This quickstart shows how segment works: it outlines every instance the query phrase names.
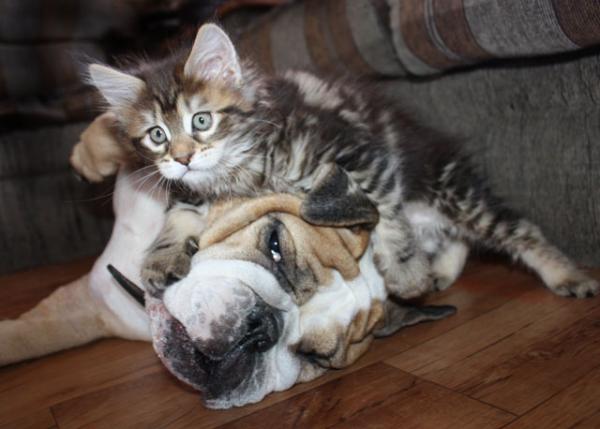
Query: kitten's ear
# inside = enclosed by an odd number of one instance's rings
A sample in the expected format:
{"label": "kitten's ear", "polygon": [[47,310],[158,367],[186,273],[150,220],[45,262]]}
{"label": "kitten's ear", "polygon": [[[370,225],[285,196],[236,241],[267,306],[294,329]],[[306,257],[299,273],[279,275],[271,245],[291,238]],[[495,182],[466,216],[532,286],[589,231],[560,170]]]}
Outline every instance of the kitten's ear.
{"label": "kitten's ear", "polygon": [[96,87],[111,106],[115,108],[122,108],[130,105],[134,103],[145,85],[143,81],[136,77],[119,71],[109,67],[97,64],[91,64],[88,69],[91,83]]}
{"label": "kitten's ear", "polygon": [[301,217],[306,221],[312,224],[321,226],[373,228],[379,220],[379,214],[377,209],[356,183],[354,183],[343,169],[334,163],[328,163],[322,165],[316,175],[315,183],[307,195],[301,206]]}
{"label": "kitten's ear", "polygon": [[188,77],[199,80],[218,81],[227,84],[239,85],[241,78],[241,69],[238,57],[232,42],[227,35],[221,28],[214,24],[205,24],[198,31],[193,47],[184,67],[184,74]]}

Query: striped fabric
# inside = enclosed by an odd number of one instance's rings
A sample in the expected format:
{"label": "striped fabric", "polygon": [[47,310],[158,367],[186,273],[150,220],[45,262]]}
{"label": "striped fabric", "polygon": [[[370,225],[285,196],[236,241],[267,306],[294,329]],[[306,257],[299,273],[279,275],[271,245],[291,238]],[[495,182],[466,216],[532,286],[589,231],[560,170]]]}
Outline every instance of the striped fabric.
{"label": "striped fabric", "polygon": [[396,76],[406,74],[406,70],[399,60],[390,34],[389,17],[389,8],[385,0],[308,0],[278,8],[244,33],[239,42],[241,53],[253,58],[267,71],[280,71],[291,68],[301,68],[322,73],[347,73],[375,76]]}
{"label": "striped fabric", "polygon": [[500,58],[545,55],[574,50],[600,43],[600,2],[595,0],[403,0],[391,2],[390,20],[393,30],[393,40],[399,57],[409,72],[420,75],[438,72],[450,68],[474,63],[494,58]]}
{"label": "striped fabric", "polygon": [[301,67],[325,73],[349,72],[362,75],[381,76],[430,75],[454,68],[498,58],[529,57],[571,51],[600,44],[600,1],[596,0],[335,0],[307,0],[278,10],[259,23],[242,37],[242,46],[268,70],[277,71],[293,67]]}
{"label": "striped fabric", "polygon": [[[253,58],[269,72],[300,68],[327,74],[347,73],[375,77],[424,76],[493,59],[545,55],[575,50],[600,44],[600,0],[305,0],[278,7],[260,19],[240,36],[238,44],[242,53]],[[83,119],[93,115],[94,93],[81,82],[81,68],[90,58],[103,61],[121,53],[161,44],[160,35],[167,34],[159,25],[182,25],[184,17],[190,25],[200,7],[214,10],[217,0],[0,0],[0,125],[21,118],[49,123]],[[265,4],[277,3],[284,0],[260,0]]]}

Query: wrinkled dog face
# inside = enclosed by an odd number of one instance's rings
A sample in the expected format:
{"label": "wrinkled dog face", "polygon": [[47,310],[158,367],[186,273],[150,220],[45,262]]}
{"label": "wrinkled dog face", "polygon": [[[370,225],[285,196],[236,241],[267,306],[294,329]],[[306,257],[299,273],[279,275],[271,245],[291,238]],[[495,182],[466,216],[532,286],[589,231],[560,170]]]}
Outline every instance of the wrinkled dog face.
{"label": "wrinkled dog face", "polygon": [[[151,318],[155,349],[165,364],[177,377],[201,391],[208,407],[223,408],[259,401],[269,392],[287,389],[298,381],[313,378],[324,371],[324,366],[344,366],[339,350],[344,349],[343,331],[347,330],[359,313],[364,313],[360,328],[365,330],[369,311],[385,300],[385,289],[381,280],[374,270],[370,253],[364,255],[360,268],[358,258],[365,248],[364,237],[345,230],[341,235],[334,228],[319,228],[307,224],[295,216],[284,213],[270,213],[233,232],[220,230],[221,225],[231,225],[232,221],[221,217],[203,237],[200,251],[194,258],[190,275],[166,289],[162,300],[147,297],[147,308]],[[236,212],[245,212],[243,207]]]}
{"label": "wrinkled dog face", "polygon": [[[190,274],[167,289],[161,300],[147,297],[146,306],[150,316],[155,350],[168,369],[181,380],[202,392],[206,406],[213,408],[227,408],[259,401],[268,393],[287,389],[297,382],[313,379],[328,369],[348,366],[365,351],[378,330],[387,334],[383,327],[390,324],[385,288],[381,277],[376,270],[364,235],[340,228],[321,228],[310,225],[289,213],[271,212],[250,222],[237,220],[252,210],[242,204],[230,217],[217,213],[201,239],[200,250],[194,257]],[[421,320],[412,319],[396,327]],[[440,318],[437,314],[424,318]]]}

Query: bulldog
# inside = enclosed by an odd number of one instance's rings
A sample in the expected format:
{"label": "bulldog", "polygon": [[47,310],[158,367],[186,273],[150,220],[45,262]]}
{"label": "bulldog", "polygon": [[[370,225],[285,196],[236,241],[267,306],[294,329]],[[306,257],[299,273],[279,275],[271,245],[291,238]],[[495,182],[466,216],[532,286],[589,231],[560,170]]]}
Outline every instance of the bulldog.
{"label": "bulldog", "polygon": [[[145,309],[137,303],[143,300],[143,291],[139,288],[142,260],[163,224],[166,198],[141,172],[121,171],[117,178],[114,196],[115,224],[111,239],[89,274],[61,288],[17,319],[0,322],[0,366],[86,343],[99,338],[111,336],[152,342],[159,357],[175,376],[199,390],[208,408],[226,408],[259,401],[270,392],[287,389],[295,383],[313,379],[329,369],[341,368],[351,364],[366,351],[373,338],[391,334],[402,327],[426,320],[435,320],[453,313],[454,307],[417,307],[388,300],[382,278],[375,268],[371,247],[372,237],[366,228],[319,227],[300,220],[299,212],[309,199],[283,194],[275,194],[253,199],[222,202],[205,208],[206,212],[200,217],[196,211],[182,212],[181,219],[187,215],[203,232],[188,275],[168,288],[161,298],[146,296]],[[331,216],[331,208],[318,201],[311,209],[317,215],[322,208]],[[111,264],[116,267],[111,274],[106,267]],[[374,216],[365,209],[367,218]]]}

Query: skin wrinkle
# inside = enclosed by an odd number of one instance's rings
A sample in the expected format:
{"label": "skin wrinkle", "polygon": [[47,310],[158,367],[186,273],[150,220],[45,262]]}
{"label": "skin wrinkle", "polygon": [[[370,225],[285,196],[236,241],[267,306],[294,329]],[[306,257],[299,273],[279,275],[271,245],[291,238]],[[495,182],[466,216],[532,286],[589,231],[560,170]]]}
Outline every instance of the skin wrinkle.
{"label": "skin wrinkle", "polygon": [[[273,228],[286,229],[287,233],[280,233],[280,248],[293,249],[294,257],[290,262],[292,271],[299,272],[298,267],[304,265],[302,260],[312,257],[313,261],[308,263],[313,269],[322,271],[345,270],[344,266],[354,265],[358,274],[358,260],[348,251],[338,253],[336,258],[321,259],[325,254],[311,253],[311,247],[318,248],[323,243],[315,243],[315,239],[330,242],[336,234],[343,231],[345,237],[337,240],[347,242],[351,248],[363,245],[364,241],[362,231],[339,230],[312,226],[288,213],[264,212],[265,200],[272,202],[274,197],[270,196],[261,199],[247,200],[238,205],[228,202],[214,207],[209,217],[212,221],[207,225],[204,234],[216,237],[199,253],[210,252],[202,257],[214,258],[219,256],[229,259],[248,258],[249,261],[257,262],[257,254],[255,250],[268,243],[266,236]],[[302,343],[296,347],[301,350],[310,347],[311,353],[317,356],[324,368],[332,368],[344,366],[344,360],[353,361],[367,348],[372,338],[362,341],[358,339],[361,330],[365,333],[367,316],[362,310],[347,331],[341,326],[330,329],[308,331]],[[179,339],[166,348],[181,350],[175,355],[163,356],[168,367],[177,373],[184,381],[194,384],[197,377],[204,378],[205,374],[185,357],[190,353],[185,351],[186,347],[179,343]],[[234,211],[238,229],[222,233],[221,227],[223,222],[222,209],[227,210],[232,205],[244,208]],[[314,294],[322,285],[326,286],[316,273],[309,269],[301,283],[306,284],[310,283]],[[218,397],[222,390],[209,388],[209,398]],[[222,333],[221,325],[213,325],[213,332],[218,338]],[[242,380],[239,389],[243,390],[248,389],[248,384]],[[257,368],[258,364],[254,363],[242,368]],[[221,230],[221,234],[212,232],[213,228]],[[210,347],[208,342],[206,346],[215,351],[216,344]],[[305,304],[305,300],[298,300],[297,305]],[[292,206],[298,207],[299,198]],[[166,338],[171,338],[167,327]],[[356,243],[350,244],[354,235]],[[159,355],[165,350],[160,346]],[[264,256],[267,250],[258,253]],[[364,255],[361,250],[358,257]],[[286,257],[291,252],[285,251]],[[234,320],[223,323],[231,324]],[[306,248],[309,243],[313,245]]]}
{"label": "skin wrinkle", "polygon": [[[326,284],[330,282],[331,278],[326,269],[334,268],[341,273],[344,278],[350,280],[358,274],[359,270],[355,260],[363,254],[368,242],[363,231],[352,233],[343,230],[343,239],[337,231],[330,228],[313,227],[309,229],[308,224],[297,217],[302,200],[292,196],[275,194],[258,200],[254,199],[244,201],[223,215],[221,210],[217,209],[213,211],[209,217],[207,228],[200,238],[200,249],[208,248],[216,243],[228,244],[232,248],[242,245],[245,239],[238,239],[234,241],[236,232],[242,228],[251,226],[252,219],[259,218],[270,212],[277,211],[283,212],[276,215],[276,219],[285,221],[285,227],[289,232],[279,237],[294,237],[304,230],[309,232],[302,232],[303,239],[299,241],[293,240],[294,254],[298,257],[303,254],[309,271],[319,284]],[[248,260],[257,259],[249,255],[239,255]],[[295,267],[300,267],[303,263],[297,263]],[[260,227],[266,229],[270,227],[264,225]],[[348,248],[354,248],[354,254]],[[223,208],[228,208],[226,203]]]}

